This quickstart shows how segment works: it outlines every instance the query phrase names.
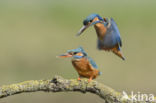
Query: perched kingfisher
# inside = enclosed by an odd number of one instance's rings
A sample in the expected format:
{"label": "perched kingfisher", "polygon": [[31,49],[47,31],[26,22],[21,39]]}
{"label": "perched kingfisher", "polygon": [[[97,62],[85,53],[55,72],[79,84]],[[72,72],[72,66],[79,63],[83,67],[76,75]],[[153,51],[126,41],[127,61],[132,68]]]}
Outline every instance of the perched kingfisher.
{"label": "perched kingfisher", "polygon": [[87,16],[85,20],[83,21],[83,25],[84,25],[80,30],[77,35],[78,36],[82,34],[87,28],[93,25],[94,25],[94,27],[96,31],[98,39],[97,42],[97,46],[99,50],[102,50],[111,51],[124,60],[125,60],[124,56],[123,56],[120,48],[122,45],[121,36],[120,38],[120,33],[116,24],[113,18],[109,19],[107,18],[103,18],[97,14],[92,14],[88,16]]}
{"label": "perched kingfisher", "polygon": [[93,60],[93,59],[89,57],[82,47],[79,47],[79,48],[66,51],[68,52],[64,54],[59,56],[59,57],[64,58],[68,57],[72,57],[72,64],[76,70],[78,72],[79,76],[78,80],[82,79],[80,78],[83,77],[90,78],[88,79],[89,83],[92,79],[94,79],[99,75],[102,73],[96,68],[98,68],[96,64]]}

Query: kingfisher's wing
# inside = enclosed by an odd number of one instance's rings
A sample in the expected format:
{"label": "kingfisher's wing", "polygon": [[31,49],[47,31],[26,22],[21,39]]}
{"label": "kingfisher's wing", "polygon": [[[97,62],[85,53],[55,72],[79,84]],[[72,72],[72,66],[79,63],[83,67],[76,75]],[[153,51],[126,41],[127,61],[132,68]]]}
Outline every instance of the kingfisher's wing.
{"label": "kingfisher's wing", "polygon": [[107,49],[112,48],[117,45],[120,46],[118,47],[122,46],[122,44],[119,30],[116,23],[115,22],[113,18],[112,18],[104,23],[107,24],[105,26],[107,29],[106,33],[103,38],[103,40],[98,40],[98,48],[102,47],[105,48],[109,48]]}
{"label": "kingfisher's wing", "polygon": [[111,26],[116,38],[117,43],[121,46],[122,46],[122,43],[119,30],[116,23],[112,17],[111,19]]}
{"label": "kingfisher's wing", "polygon": [[89,62],[93,68],[97,69],[98,67],[94,61],[91,57],[87,57],[87,58]]}

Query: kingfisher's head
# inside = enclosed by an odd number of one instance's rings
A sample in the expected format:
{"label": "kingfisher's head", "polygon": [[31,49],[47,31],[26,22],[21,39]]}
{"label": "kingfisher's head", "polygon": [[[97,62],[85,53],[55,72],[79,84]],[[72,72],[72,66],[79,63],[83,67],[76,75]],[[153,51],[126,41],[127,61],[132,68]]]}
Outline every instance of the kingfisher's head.
{"label": "kingfisher's head", "polygon": [[84,19],[83,23],[83,27],[81,28],[77,34],[77,36],[81,35],[87,28],[97,23],[103,22],[105,20],[97,14],[92,14],[88,16],[87,15],[86,19]]}
{"label": "kingfisher's head", "polygon": [[59,57],[63,58],[72,57],[75,59],[80,59],[87,56],[87,54],[82,47],[78,47],[78,48],[66,51],[68,52],[59,56]]}

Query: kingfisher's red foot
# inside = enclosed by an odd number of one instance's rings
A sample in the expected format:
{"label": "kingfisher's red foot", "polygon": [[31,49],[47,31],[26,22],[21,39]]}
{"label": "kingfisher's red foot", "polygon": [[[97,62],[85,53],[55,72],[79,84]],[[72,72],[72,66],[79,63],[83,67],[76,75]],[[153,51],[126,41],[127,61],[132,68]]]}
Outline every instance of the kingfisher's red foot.
{"label": "kingfisher's red foot", "polygon": [[92,80],[92,78],[90,78],[89,77],[88,82],[91,82]]}
{"label": "kingfisher's red foot", "polygon": [[79,76],[77,80],[79,80],[80,82],[81,78]]}

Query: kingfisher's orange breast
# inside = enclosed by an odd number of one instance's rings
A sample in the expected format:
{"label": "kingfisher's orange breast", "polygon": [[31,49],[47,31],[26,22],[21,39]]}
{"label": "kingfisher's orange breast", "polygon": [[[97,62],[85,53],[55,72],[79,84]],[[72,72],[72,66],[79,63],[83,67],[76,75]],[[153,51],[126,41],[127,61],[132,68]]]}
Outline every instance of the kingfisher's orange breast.
{"label": "kingfisher's orange breast", "polygon": [[82,58],[77,60],[72,60],[72,63],[76,70],[80,76],[90,78],[91,77],[92,78],[96,78],[96,76],[97,76],[99,71],[98,70],[93,68],[89,63],[89,62],[86,58]]}
{"label": "kingfisher's orange breast", "polygon": [[97,35],[100,40],[103,40],[104,35],[105,36],[107,29],[104,25],[105,24],[98,23],[94,25],[94,27],[96,31]]}

